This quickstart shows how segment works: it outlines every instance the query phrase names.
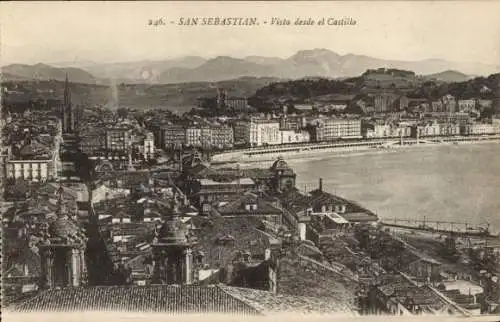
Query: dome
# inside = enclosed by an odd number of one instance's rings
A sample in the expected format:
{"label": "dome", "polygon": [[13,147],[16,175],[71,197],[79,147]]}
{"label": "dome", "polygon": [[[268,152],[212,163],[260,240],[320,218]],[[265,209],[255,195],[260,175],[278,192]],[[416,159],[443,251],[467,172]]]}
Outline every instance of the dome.
{"label": "dome", "polygon": [[186,224],[184,224],[178,216],[174,216],[170,218],[163,224],[158,233],[158,239],[160,243],[175,244],[185,244],[189,243],[189,230]]}
{"label": "dome", "polygon": [[44,154],[48,152],[47,147],[44,145],[36,141],[31,141],[26,144],[20,149],[19,154],[23,157],[32,157],[40,154]]}
{"label": "dome", "polygon": [[271,171],[276,172],[281,171],[288,174],[293,173],[293,171],[287,163],[282,157],[279,157],[273,164],[270,169]]}
{"label": "dome", "polygon": [[51,238],[56,238],[67,239],[72,240],[78,242],[84,242],[85,237],[80,227],[72,220],[68,218],[64,217],[59,217],[53,222],[49,225],[49,234]]}

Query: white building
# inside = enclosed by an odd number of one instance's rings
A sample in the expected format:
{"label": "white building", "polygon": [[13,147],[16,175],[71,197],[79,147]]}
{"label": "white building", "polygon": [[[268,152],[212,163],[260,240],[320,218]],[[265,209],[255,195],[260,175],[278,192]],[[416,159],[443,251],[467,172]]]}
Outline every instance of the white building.
{"label": "white building", "polygon": [[235,128],[235,140],[240,140],[246,142],[252,146],[256,146],[271,145],[281,144],[280,125],[278,120],[270,119],[271,120],[265,119],[251,118],[250,120],[240,121],[236,123]]}
{"label": "white building", "polygon": [[50,159],[44,160],[8,160],[6,163],[6,173],[8,179],[19,179],[37,182],[44,182],[51,179],[55,179],[57,176],[57,168],[54,161]]}
{"label": "white building", "polygon": [[492,134],[496,134],[500,133],[500,127],[498,124],[482,123],[474,123],[470,124],[466,124],[463,128],[462,133],[466,135],[477,135]]}
{"label": "white building", "polygon": [[298,143],[310,142],[310,133],[306,131],[284,130],[280,130],[280,131],[281,144]]}
{"label": "white building", "polygon": [[459,112],[470,112],[475,110],[476,106],[476,100],[474,99],[464,99],[462,100],[458,100],[458,108]]}
{"label": "white building", "polygon": [[54,140],[54,145],[50,148],[35,141],[25,144],[16,155],[13,155],[11,150],[5,164],[5,172],[7,178],[16,180],[19,179],[37,182],[44,182],[48,180],[56,179],[58,176],[58,172],[61,167],[59,156],[59,141],[57,137]]}
{"label": "white building", "polygon": [[154,136],[152,132],[147,132],[145,138],[143,142],[143,150],[142,152],[145,160],[149,160],[154,159],[155,155],[155,147]]}

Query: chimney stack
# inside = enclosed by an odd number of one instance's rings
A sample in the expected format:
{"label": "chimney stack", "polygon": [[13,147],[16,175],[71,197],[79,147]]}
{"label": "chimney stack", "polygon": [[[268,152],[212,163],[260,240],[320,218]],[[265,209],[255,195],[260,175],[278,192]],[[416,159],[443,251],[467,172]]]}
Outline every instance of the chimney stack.
{"label": "chimney stack", "polygon": [[319,178],[319,188],[318,188],[320,192],[323,192],[323,178]]}

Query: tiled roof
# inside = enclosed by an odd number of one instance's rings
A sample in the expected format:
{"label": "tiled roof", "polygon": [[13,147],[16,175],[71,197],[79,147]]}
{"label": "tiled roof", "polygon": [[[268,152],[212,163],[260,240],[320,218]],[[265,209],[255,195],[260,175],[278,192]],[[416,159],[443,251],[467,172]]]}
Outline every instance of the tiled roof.
{"label": "tiled roof", "polygon": [[321,257],[323,254],[314,244],[310,244],[305,242],[303,242],[294,250],[297,252],[302,255],[310,257]]}
{"label": "tiled roof", "polygon": [[48,153],[49,151],[48,147],[34,140],[29,143],[25,145],[20,149],[19,154],[22,156],[31,156]]}
{"label": "tiled roof", "polygon": [[280,196],[283,205],[285,205],[289,210],[297,212],[305,210],[310,207],[319,210],[323,206],[346,205],[345,213],[341,214],[340,215],[347,220],[352,222],[363,221],[377,221],[378,217],[370,211],[351,201],[321,190],[317,189],[312,191],[307,195],[303,194],[297,190],[293,190],[284,195]]}
{"label": "tiled roof", "polygon": [[221,217],[208,218],[204,217],[194,217],[191,220],[195,227],[194,232],[199,243],[194,247],[195,251],[202,251],[205,256],[204,262],[214,268],[219,267],[231,262],[235,258],[239,252],[249,251],[251,255],[259,255],[263,256],[266,248],[270,247],[270,239],[268,235],[258,230],[257,227],[261,227],[261,221],[254,217],[243,216],[245,217],[233,217],[229,218]]}
{"label": "tiled roof", "polygon": [[[314,190],[310,192],[312,198],[310,202],[314,207],[320,207],[323,205],[346,205],[346,213],[370,213],[368,210],[360,206],[353,202],[327,192],[318,190]],[[346,214],[342,214],[343,217]]]}
{"label": "tiled roof", "polygon": [[341,273],[337,273],[332,269],[325,269],[313,260],[307,260],[302,257],[292,253],[287,255],[280,260],[278,279],[278,293],[296,296],[301,296],[314,297],[326,299],[336,303],[340,307],[345,307],[347,311],[354,307],[355,292],[356,282]]}
{"label": "tiled roof", "polygon": [[331,314],[338,313],[346,313],[353,312],[340,303],[334,302],[327,298],[317,297],[299,296],[276,294],[266,291],[247,288],[243,288],[221,285],[219,287],[232,296],[239,299],[255,308],[265,315],[272,313],[287,312],[300,313],[304,314],[311,313]]}
{"label": "tiled roof", "polygon": [[449,306],[439,295],[426,285],[420,287],[411,282],[408,278],[400,274],[396,275],[384,277],[383,285],[378,286],[379,291],[387,297],[393,298],[401,304],[406,305],[411,302],[412,304],[421,306],[423,309],[427,309],[431,311],[442,310],[448,308]]}
{"label": "tiled roof", "polygon": [[58,290],[47,290],[37,296],[19,304],[13,307],[13,311],[30,312],[50,311],[54,312],[63,311],[69,312],[80,311],[116,311],[149,312],[166,312],[175,314],[184,313],[219,313],[245,315],[256,315],[260,314],[255,308],[228,294],[216,286],[177,286],[156,285],[152,286],[120,286],[81,288],[66,288]]}
{"label": "tiled roof", "polygon": [[[262,196],[249,192],[245,192],[244,194],[235,200],[229,202],[218,208],[217,210],[221,215],[246,214],[250,215],[255,214],[278,215],[282,213],[281,210],[275,207]],[[246,209],[245,206],[251,204],[257,205],[257,209],[250,210]]]}

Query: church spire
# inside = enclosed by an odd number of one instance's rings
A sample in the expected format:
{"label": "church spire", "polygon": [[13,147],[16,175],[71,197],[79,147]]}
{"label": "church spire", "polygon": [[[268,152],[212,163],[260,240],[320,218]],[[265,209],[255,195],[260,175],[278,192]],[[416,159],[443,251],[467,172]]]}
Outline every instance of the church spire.
{"label": "church spire", "polygon": [[71,93],[69,85],[68,74],[67,72],[66,75],[64,89],[64,98],[62,112],[63,130],[65,132],[72,132],[73,130],[73,118],[71,98]]}

